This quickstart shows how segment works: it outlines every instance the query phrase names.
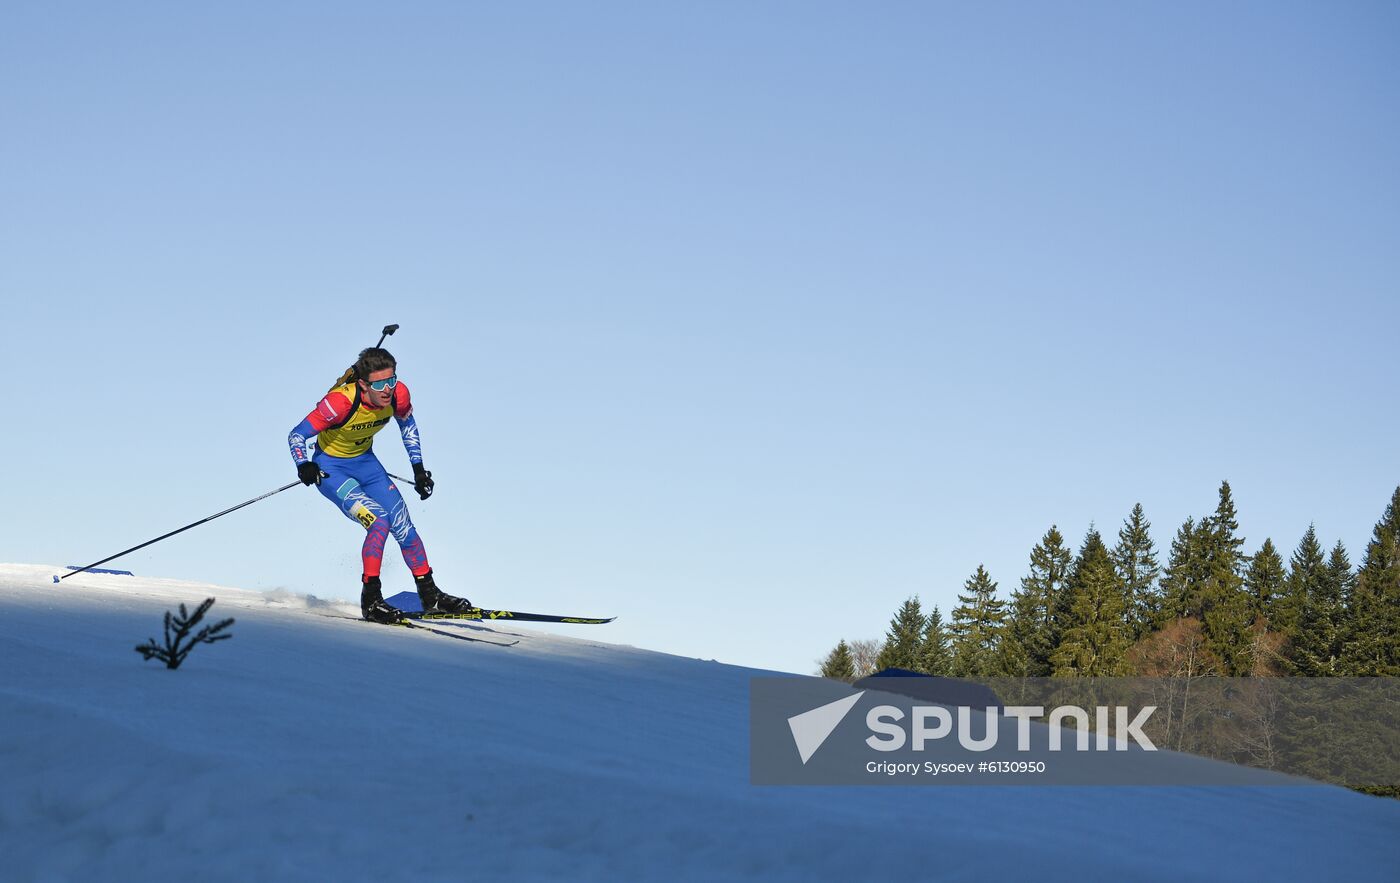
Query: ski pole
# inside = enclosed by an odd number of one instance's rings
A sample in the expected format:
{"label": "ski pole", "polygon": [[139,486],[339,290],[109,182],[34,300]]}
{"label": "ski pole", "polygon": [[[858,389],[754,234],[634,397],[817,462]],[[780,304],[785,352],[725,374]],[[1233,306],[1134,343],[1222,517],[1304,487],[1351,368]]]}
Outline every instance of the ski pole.
{"label": "ski pole", "polygon": [[56,585],[63,579],[90,569],[151,545],[180,533],[208,522],[242,508],[299,485],[302,481],[298,480],[277,489],[190,524],[151,540],[63,575],[53,575],[53,581]]}

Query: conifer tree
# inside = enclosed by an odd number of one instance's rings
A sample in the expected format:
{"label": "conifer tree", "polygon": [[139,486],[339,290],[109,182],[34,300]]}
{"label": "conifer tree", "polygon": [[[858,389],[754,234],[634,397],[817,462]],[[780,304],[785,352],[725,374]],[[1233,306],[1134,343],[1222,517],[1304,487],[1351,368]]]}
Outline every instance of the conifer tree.
{"label": "conifer tree", "polygon": [[1044,677],[1050,674],[1050,657],[1059,640],[1058,619],[1065,601],[1065,593],[1072,557],[1057,526],[1052,525],[1030,554],[1030,571],[1021,581],[1021,588],[1013,593],[1004,640],[1001,667],[1005,674],[1021,677]]}
{"label": "conifer tree", "polygon": [[1198,616],[1205,625],[1208,647],[1224,661],[1227,674],[1248,674],[1253,668],[1254,636],[1250,630],[1254,620],[1250,616],[1249,598],[1245,595],[1245,566],[1249,560],[1240,550],[1245,541],[1239,534],[1239,523],[1229,481],[1221,481],[1218,503],[1214,513],[1201,521],[1192,540],[1198,557],[1198,578],[1186,597],[1186,616]]}
{"label": "conifer tree", "polygon": [[1053,648],[1049,642],[1042,600],[1035,592],[1022,589],[1013,592],[1000,645],[998,667],[1001,674],[1011,677],[1043,677],[1049,674],[1049,656]]}
{"label": "conifer tree", "polygon": [[952,671],[953,656],[948,631],[944,623],[939,607],[935,605],[927,618],[920,650],[920,661],[918,670],[931,675],[940,676],[949,676]]}
{"label": "conifer tree", "polygon": [[854,680],[856,675],[853,658],[848,644],[843,638],[838,644],[828,655],[822,664],[820,672],[822,677],[850,682]]}
{"label": "conifer tree", "polygon": [[1137,503],[1119,531],[1117,544],[1111,554],[1118,577],[1120,589],[1124,597],[1125,616],[1131,638],[1135,640],[1152,629],[1158,618],[1161,602],[1156,589],[1161,570],[1150,534],[1150,523],[1146,518],[1141,503]]}
{"label": "conifer tree", "polygon": [[1294,641],[1293,658],[1297,673],[1306,676],[1334,676],[1342,673],[1342,655],[1345,625],[1345,600],[1351,595],[1353,576],[1350,561],[1343,544],[1339,541],[1333,549],[1327,564],[1322,567],[1303,602],[1297,635]]}
{"label": "conifer tree", "polygon": [[953,673],[960,677],[990,677],[1000,673],[998,649],[1004,627],[1005,613],[1003,601],[995,596],[997,585],[992,580],[982,564],[964,584],[965,594],[958,594],[959,605],[952,611],[952,624],[954,659]]}
{"label": "conifer tree", "polygon": [[1201,613],[1201,593],[1207,574],[1206,550],[1209,543],[1210,528],[1205,520],[1198,524],[1194,518],[1188,517],[1178,530],[1172,542],[1168,564],[1163,576],[1161,585],[1162,609],[1160,619],[1162,624],[1178,619],[1193,616],[1199,617]]}
{"label": "conifer tree", "polygon": [[1400,677],[1400,487],[1396,488],[1388,506],[1375,527],[1356,579],[1343,664],[1344,673],[1354,676]]}
{"label": "conifer tree", "polygon": [[1283,595],[1275,606],[1275,628],[1295,643],[1298,637],[1302,613],[1307,599],[1321,591],[1320,585],[1324,577],[1325,563],[1322,548],[1316,536],[1315,526],[1310,525],[1290,558],[1290,569],[1285,585]]}
{"label": "conifer tree", "polygon": [[1205,552],[1207,561],[1207,581],[1202,593],[1203,613],[1241,591],[1244,583],[1243,574],[1249,558],[1240,551],[1246,541],[1238,535],[1239,526],[1229,483],[1222,482],[1219,492],[1219,502],[1215,513],[1207,519],[1209,541]]}
{"label": "conifer tree", "polygon": [[1245,578],[1245,586],[1250,599],[1251,613],[1257,617],[1263,617],[1269,628],[1276,628],[1276,607],[1283,602],[1287,573],[1280,555],[1270,538],[1266,538],[1260,549],[1253,557]]}
{"label": "conifer tree", "polygon": [[1112,676],[1126,673],[1125,660],[1130,641],[1123,596],[1111,557],[1097,530],[1091,526],[1072,568],[1068,591],[1071,600],[1059,645],[1052,656],[1053,674],[1057,677],[1092,676]]}
{"label": "conifer tree", "polygon": [[1218,506],[1213,516],[1207,518],[1206,578],[1201,591],[1201,610],[1211,649],[1223,660],[1229,675],[1238,676],[1249,674],[1253,666],[1254,641],[1250,629],[1252,622],[1249,600],[1244,590],[1244,571],[1249,558],[1240,550],[1246,540],[1238,535],[1238,520],[1228,480],[1220,485]]}
{"label": "conifer tree", "polygon": [[1342,609],[1346,608],[1352,604],[1356,587],[1357,574],[1351,563],[1349,555],[1342,541],[1338,540],[1329,557],[1327,567],[1327,576],[1331,590],[1340,598]]}
{"label": "conifer tree", "polygon": [[1225,596],[1207,611],[1204,620],[1208,637],[1208,647],[1224,662],[1227,676],[1248,676],[1254,669],[1256,645],[1251,627],[1253,622],[1248,597],[1241,591]]}
{"label": "conifer tree", "polygon": [[893,667],[913,671],[918,670],[922,642],[926,624],[919,600],[917,596],[906,599],[891,621],[885,644],[876,662],[877,671]]}

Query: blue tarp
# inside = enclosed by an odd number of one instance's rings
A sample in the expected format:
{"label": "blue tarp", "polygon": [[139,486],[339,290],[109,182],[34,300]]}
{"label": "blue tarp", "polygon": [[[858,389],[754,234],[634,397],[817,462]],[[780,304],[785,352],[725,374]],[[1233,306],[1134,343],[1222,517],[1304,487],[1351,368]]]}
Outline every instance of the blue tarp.
{"label": "blue tarp", "polygon": [[388,604],[406,612],[422,612],[422,606],[421,601],[416,591],[403,591],[385,599]]}

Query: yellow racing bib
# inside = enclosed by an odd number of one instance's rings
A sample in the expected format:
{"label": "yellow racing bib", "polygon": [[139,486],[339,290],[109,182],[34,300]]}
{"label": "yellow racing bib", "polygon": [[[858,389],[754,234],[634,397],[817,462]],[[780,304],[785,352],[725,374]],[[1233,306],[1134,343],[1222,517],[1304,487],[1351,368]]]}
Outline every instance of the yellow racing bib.
{"label": "yellow racing bib", "polygon": [[338,425],[321,431],[318,435],[318,447],[328,455],[340,458],[350,458],[359,456],[371,450],[374,435],[390,421],[394,413],[393,401],[381,410],[370,409],[362,403],[357,383],[352,382],[336,388],[330,392],[343,394],[351,403],[350,413],[346,420]]}

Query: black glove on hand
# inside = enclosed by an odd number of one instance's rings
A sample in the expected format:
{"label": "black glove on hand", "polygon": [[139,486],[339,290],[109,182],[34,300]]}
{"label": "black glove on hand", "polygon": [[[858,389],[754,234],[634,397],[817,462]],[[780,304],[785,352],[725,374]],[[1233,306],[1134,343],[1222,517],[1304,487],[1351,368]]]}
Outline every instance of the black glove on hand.
{"label": "black glove on hand", "polygon": [[322,474],[318,466],[314,462],[309,461],[298,464],[297,470],[298,476],[304,485],[320,484]]}
{"label": "black glove on hand", "polygon": [[415,477],[414,484],[414,489],[419,495],[421,500],[425,500],[429,498],[433,492],[435,483],[431,477],[431,472],[425,469],[422,463],[414,463],[413,468]]}

